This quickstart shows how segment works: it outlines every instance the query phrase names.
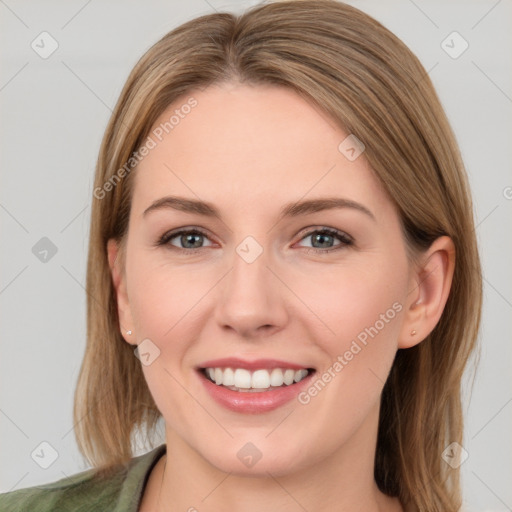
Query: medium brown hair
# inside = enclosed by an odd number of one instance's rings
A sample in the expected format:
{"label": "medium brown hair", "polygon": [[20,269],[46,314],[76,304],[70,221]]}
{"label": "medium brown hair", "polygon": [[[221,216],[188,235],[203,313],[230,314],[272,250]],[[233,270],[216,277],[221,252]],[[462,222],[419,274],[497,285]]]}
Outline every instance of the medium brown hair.
{"label": "medium brown hair", "polygon": [[300,0],[257,5],[239,17],[229,13],[206,15],[185,23],[167,34],[146,52],[128,77],[103,138],[96,169],[87,272],[87,344],[75,395],[74,415],[78,445],[85,458],[100,472],[127,462],[132,456],[132,434],[139,429],[153,430],[160,416],[132,347],[121,336],[114,289],[106,251],[107,240],[114,238],[121,242],[121,258],[128,225],[135,167],[130,171],[126,164],[145,140],[156,120],[171,103],[211,84],[234,80],[253,85],[272,84],[290,88],[325,112],[344,130],[355,135],[367,146],[364,155],[398,209],[408,252],[413,257],[428,248],[435,239],[445,234],[455,242],[456,262],[451,290],[441,318],[429,336],[413,348],[398,351],[382,394],[374,476],[380,489],[416,510],[454,512],[461,506],[459,471],[448,466],[440,455],[450,442],[462,443],[463,417],[460,394],[463,371],[476,343],[481,313],[482,281],[469,186],[456,141],[431,82],[420,62],[395,35],[363,12],[334,0]]}

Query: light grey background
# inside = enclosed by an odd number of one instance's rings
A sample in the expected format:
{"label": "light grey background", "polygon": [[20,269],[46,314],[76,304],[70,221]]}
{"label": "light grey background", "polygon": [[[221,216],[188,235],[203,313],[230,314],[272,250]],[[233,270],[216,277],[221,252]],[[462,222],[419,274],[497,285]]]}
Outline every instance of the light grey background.
{"label": "light grey background", "polygon": [[[74,0],[69,2],[0,0],[1,75],[0,80],[1,157],[0,220],[2,229],[0,291],[1,322],[0,397],[0,493],[56,480],[87,468],[78,453],[72,429],[72,398],[85,345],[85,273],[93,173],[102,133],[130,69],[146,49],[172,28],[194,17],[225,9],[238,12],[257,2],[188,1],[122,1]],[[348,2],[375,17],[401,38],[420,58],[436,87],[457,136],[470,177],[485,279],[481,361],[473,388],[465,386],[466,432],[464,447],[470,456],[461,466],[467,511],[512,511],[512,458],[511,255],[512,175],[510,171],[512,136],[512,30],[512,5],[510,1],[354,0]],[[45,440],[58,452],[58,457],[48,469],[41,468],[30,456]],[[41,47],[39,34],[45,30],[59,43],[56,51],[44,60],[31,47],[32,40]],[[31,250],[42,237],[48,237],[58,250],[44,263]],[[456,30],[470,46],[456,60],[446,53],[441,42],[459,51],[464,43],[452,34]],[[50,49],[50,40],[45,38],[44,49]],[[148,450],[141,445],[137,454]]]}

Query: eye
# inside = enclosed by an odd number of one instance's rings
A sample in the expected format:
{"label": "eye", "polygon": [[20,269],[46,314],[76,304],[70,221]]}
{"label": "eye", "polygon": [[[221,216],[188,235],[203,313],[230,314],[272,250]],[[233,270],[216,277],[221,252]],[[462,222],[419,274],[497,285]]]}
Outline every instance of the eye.
{"label": "eye", "polygon": [[[343,249],[344,248],[353,245],[353,239],[345,233],[331,228],[323,228],[308,232],[301,240],[304,240],[310,237],[312,245],[306,252],[325,253]],[[332,244],[336,238],[341,242],[333,246]],[[316,246],[312,244],[318,244]]]}
{"label": "eye", "polygon": [[[204,248],[201,244],[203,243],[204,239],[208,239],[207,235],[195,227],[194,229],[182,230],[164,234],[157,243],[158,246],[166,245],[170,245],[179,250],[186,251],[192,251]],[[172,241],[176,239],[179,245],[178,245]]]}
{"label": "eye", "polygon": [[[301,241],[310,238],[313,244],[309,248],[305,247],[307,253],[311,252],[324,254],[332,251],[339,250],[352,245],[354,241],[349,235],[340,231],[330,228],[325,228],[310,231],[300,239]],[[207,247],[203,245],[204,241],[209,239],[206,233],[197,228],[192,229],[182,229],[177,231],[166,233],[157,241],[156,246],[173,246],[170,248],[187,253],[192,253]],[[336,245],[332,245],[336,239],[340,242]],[[214,245],[210,243],[210,246]]]}

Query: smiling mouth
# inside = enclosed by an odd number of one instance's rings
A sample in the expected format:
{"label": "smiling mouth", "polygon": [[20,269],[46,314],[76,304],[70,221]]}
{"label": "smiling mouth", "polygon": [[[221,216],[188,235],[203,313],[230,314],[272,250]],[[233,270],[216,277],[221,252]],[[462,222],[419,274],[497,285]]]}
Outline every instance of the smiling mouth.
{"label": "smiling mouth", "polygon": [[274,368],[270,370],[262,369],[252,371],[242,368],[232,368],[208,367],[200,369],[200,373],[208,380],[213,383],[224,388],[239,392],[266,392],[284,388],[298,383],[316,371],[311,368],[305,368],[296,370],[290,369]]}

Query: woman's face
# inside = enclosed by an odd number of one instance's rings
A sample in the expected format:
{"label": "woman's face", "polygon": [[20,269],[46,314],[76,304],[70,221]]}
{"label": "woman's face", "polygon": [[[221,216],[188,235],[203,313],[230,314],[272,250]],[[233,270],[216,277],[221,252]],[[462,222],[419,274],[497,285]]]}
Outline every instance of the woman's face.
{"label": "woman's face", "polygon": [[[213,86],[178,100],[154,124],[147,153],[136,170],[126,249],[125,276],[118,291],[121,325],[133,331],[126,341],[139,344],[147,384],[166,423],[167,439],[176,438],[208,462],[226,472],[281,475],[342,455],[350,453],[364,465],[374,454],[380,395],[401,339],[409,333],[404,313],[415,298],[414,283],[401,232],[398,214],[353,139],[324,114],[289,89],[270,86],[249,86],[232,83]],[[326,199],[340,201],[335,207],[326,203]]]}

